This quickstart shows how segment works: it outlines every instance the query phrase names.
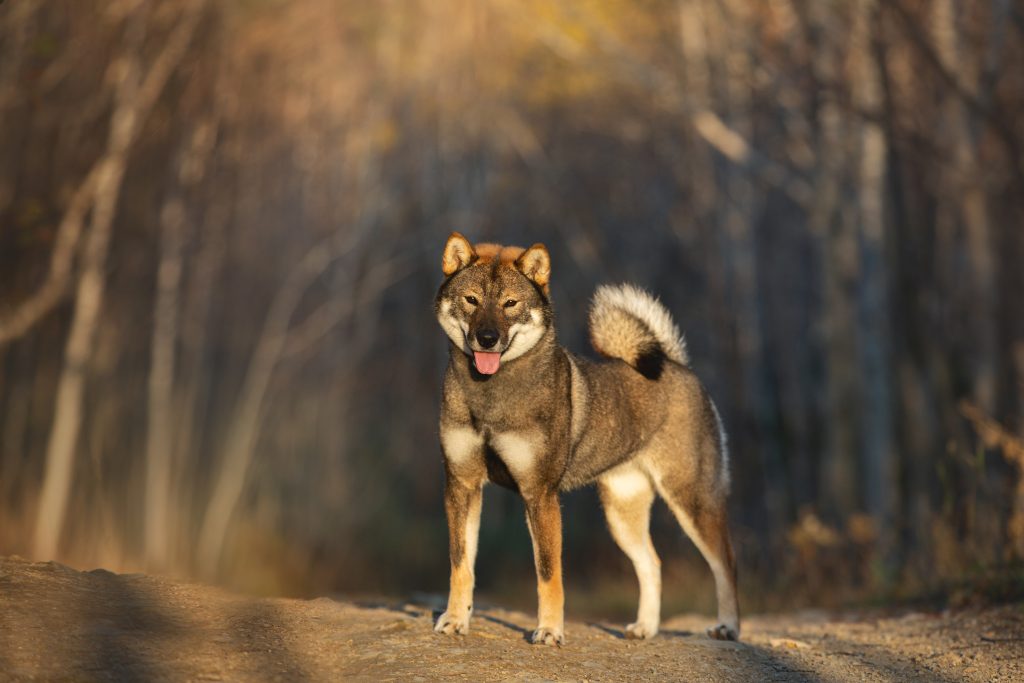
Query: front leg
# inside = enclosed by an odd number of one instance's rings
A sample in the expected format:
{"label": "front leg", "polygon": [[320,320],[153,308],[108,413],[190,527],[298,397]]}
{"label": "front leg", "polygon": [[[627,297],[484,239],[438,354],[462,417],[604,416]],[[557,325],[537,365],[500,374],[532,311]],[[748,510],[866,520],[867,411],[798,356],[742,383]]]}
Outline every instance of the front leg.
{"label": "front leg", "polygon": [[435,625],[435,631],[447,634],[468,634],[472,606],[474,583],[474,567],[477,548],[482,500],[482,481],[468,483],[456,477],[447,467],[445,505],[449,531],[451,569],[449,598],[446,611],[439,617]]}
{"label": "front leg", "polygon": [[562,539],[561,516],[557,491],[546,491],[526,499],[527,519],[533,545],[538,584],[538,627],[531,636],[533,644],[564,645],[564,600],[561,559]]}

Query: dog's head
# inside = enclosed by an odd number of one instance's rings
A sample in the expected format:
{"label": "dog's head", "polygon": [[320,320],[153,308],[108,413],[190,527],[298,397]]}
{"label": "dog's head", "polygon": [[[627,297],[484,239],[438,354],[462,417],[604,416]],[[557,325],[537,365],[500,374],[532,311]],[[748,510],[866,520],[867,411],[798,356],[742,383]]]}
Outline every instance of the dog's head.
{"label": "dog's head", "polygon": [[543,244],[535,244],[528,249],[490,244],[471,245],[465,237],[456,232],[449,237],[443,253],[442,266],[446,279],[440,288],[435,303],[435,311],[441,326],[455,345],[472,358],[478,373],[489,375],[496,373],[503,362],[509,362],[525,354],[538,343],[550,326],[552,317],[549,297],[550,257]]}

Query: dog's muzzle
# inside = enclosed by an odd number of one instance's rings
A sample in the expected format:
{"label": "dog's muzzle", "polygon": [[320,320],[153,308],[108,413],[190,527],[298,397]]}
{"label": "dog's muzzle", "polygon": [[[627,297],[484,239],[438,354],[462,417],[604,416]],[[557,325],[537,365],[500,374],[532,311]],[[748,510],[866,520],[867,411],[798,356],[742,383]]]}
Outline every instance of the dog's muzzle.
{"label": "dog's muzzle", "polygon": [[482,348],[487,349],[493,348],[500,338],[498,331],[493,329],[481,329],[476,332],[476,339],[478,343]]}

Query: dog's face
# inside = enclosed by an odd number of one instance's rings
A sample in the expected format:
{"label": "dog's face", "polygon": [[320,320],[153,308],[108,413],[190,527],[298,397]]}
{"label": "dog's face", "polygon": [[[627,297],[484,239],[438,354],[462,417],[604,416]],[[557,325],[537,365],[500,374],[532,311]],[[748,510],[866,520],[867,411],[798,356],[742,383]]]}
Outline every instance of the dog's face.
{"label": "dog's face", "polygon": [[439,290],[435,303],[435,311],[441,326],[455,345],[474,360],[474,365],[481,374],[490,375],[496,373],[502,364],[522,356],[537,344],[551,324],[551,309],[549,299],[550,258],[545,246],[537,244],[527,249],[489,244],[472,245],[460,233],[452,233],[446,244],[442,261],[442,268],[446,278]]}

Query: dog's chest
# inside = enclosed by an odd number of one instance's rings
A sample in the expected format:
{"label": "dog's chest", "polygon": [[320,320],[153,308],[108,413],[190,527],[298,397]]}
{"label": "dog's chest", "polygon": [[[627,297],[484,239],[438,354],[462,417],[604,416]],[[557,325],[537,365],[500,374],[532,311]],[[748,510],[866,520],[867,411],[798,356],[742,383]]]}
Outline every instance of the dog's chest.
{"label": "dog's chest", "polygon": [[543,436],[535,432],[518,432],[511,431],[491,434],[487,440],[490,447],[505,466],[517,484],[521,486],[526,482],[534,479],[538,468],[539,459],[543,451]]}

